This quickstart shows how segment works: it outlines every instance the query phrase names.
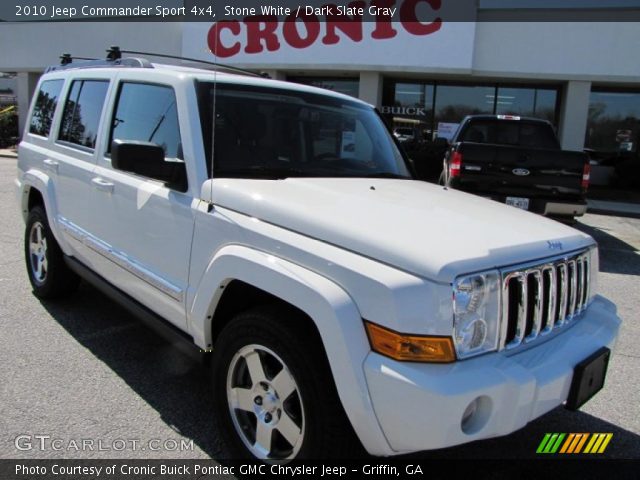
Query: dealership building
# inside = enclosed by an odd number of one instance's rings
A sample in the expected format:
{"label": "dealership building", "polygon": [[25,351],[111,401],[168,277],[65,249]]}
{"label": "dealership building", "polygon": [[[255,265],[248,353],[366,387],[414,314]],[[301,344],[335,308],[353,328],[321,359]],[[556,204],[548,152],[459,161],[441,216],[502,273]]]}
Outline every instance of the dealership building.
{"label": "dealership building", "polygon": [[[571,150],[593,149],[596,154],[638,156],[640,137],[640,0],[579,1],[433,0],[366,0],[348,4],[365,8],[362,15],[341,16],[333,12],[312,12],[293,21],[290,17],[256,17],[240,11],[234,16],[217,15],[217,22],[5,22],[0,24],[0,44],[4,46],[0,62],[0,72],[16,72],[16,93],[21,123],[40,74],[64,52],[80,57],[102,56],[108,46],[208,60],[266,72],[274,78],[315,85],[355,96],[377,106],[396,128],[410,129],[424,142],[451,135],[457,123],[467,114],[492,113],[546,118],[556,126],[562,147]],[[376,16],[369,8],[378,4],[396,7],[393,17]],[[553,7],[553,16],[541,15],[540,7]]]}

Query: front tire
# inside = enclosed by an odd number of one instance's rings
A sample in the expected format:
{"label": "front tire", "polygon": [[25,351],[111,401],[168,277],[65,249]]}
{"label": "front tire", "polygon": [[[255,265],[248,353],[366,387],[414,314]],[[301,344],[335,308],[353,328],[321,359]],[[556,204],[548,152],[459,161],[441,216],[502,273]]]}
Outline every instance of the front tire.
{"label": "front tire", "polygon": [[38,298],[45,299],[61,298],[75,291],[80,280],[65,264],[63,254],[50,228],[45,210],[39,205],[30,210],[26,223],[24,249],[28,276],[34,293]]}
{"label": "front tire", "polygon": [[217,339],[212,358],[212,370],[215,407],[218,414],[220,430],[233,458],[253,458],[273,464],[303,458],[345,457],[355,454],[355,436],[340,403],[323,349],[317,335],[311,334],[304,327],[307,319],[297,311],[286,307],[264,306],[238,315],[224,328]]}

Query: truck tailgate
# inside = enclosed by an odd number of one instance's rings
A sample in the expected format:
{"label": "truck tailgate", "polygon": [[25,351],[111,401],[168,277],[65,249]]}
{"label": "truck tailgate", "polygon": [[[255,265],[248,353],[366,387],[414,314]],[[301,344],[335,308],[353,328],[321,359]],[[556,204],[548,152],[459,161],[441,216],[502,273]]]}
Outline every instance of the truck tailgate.
{"label": "truck tailgate", "polygon": [[582,152],[571,152],[555,150],[525,148],[499,145],[466,142],[458,147],[462,157],[462,171],[458,183],[464,190],[477,193],[488,192],[495,194],[523,196],[538,196],[554,198],[576,197],[582,195],[582,177],[587,158]]}

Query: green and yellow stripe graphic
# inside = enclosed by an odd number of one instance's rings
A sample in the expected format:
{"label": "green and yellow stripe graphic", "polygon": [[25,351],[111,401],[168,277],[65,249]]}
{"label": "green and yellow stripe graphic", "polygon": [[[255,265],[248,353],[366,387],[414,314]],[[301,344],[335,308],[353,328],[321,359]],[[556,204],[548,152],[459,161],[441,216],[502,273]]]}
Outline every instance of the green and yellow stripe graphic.
{"label": "green and yellow stripe graphic", "polygon": [[603,454],[612,438],[613,433],[547,433],[542,440],[535,453],[542,454],[581,454]]}

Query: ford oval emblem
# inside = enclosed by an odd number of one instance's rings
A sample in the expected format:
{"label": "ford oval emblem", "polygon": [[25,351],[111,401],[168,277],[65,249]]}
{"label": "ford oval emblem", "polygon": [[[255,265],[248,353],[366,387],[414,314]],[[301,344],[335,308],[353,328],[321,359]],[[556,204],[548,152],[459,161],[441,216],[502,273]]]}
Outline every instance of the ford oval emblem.
{"label": "ford oval emblem", "polygon": [[526,169],[522,168],[517,168],[512,170],[512,173],[518,176],[526,176],[530,174],[530,171]]}

